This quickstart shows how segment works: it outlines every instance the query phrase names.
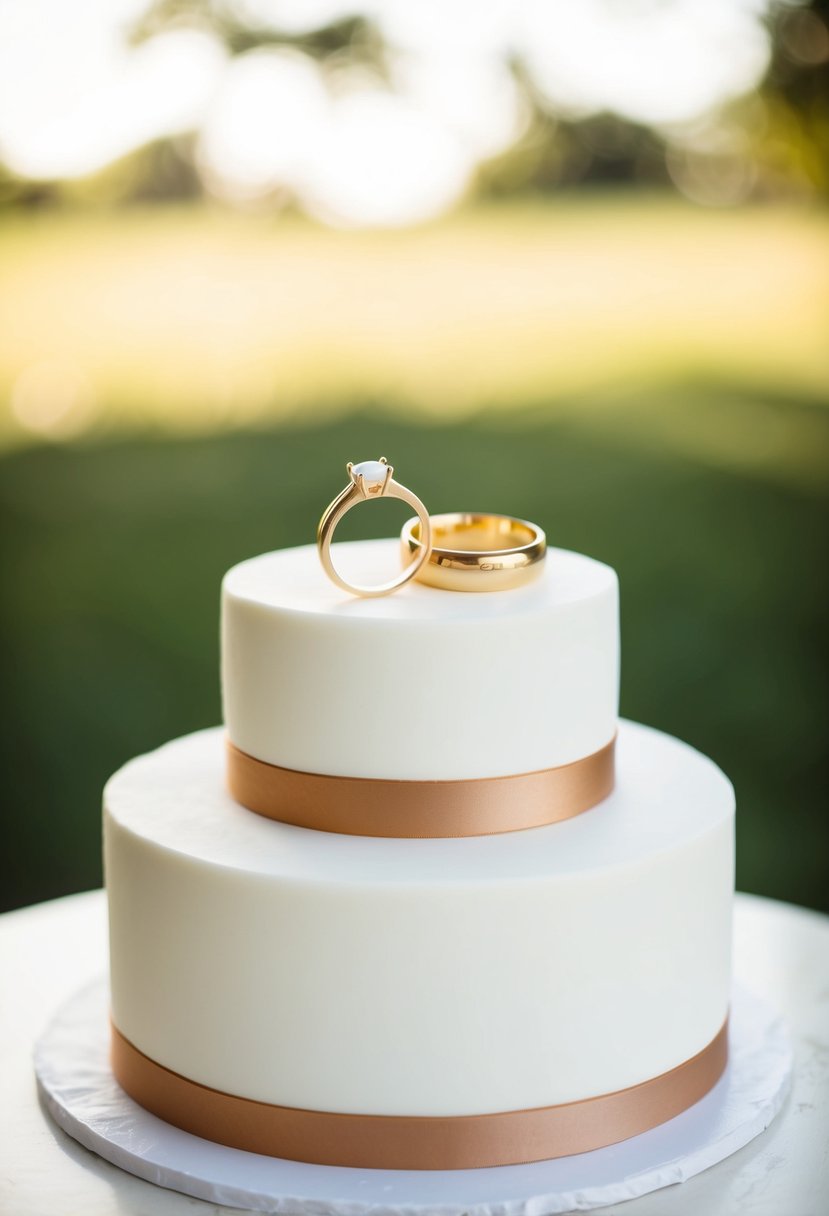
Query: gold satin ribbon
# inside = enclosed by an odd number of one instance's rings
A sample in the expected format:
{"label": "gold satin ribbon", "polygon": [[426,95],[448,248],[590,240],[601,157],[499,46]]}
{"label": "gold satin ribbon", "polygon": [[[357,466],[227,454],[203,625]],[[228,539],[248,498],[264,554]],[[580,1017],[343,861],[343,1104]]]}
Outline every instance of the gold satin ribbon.
{"label": "gold satin ribbon", "polygon": [[461,837],[505,833],[546,825],[578,815],[605,799],[614,789],[615,736],[607,745],[586,757],[563,766],[510,776],[467,780],[387,780],[323,775],[284,768],[260,761],[228,743],[228,787],[233,798],[246,808],[269,818],[305,828],[362,836],[420,838]]}
{"label": "gold satin ribbon", "polygon": [[111,1060],[115,1079],[135,1101],[167,1122],[203,1138],[251,1152],[316,1164],[365,1168],[427,1170],[463,1169],[524,1163],[587,1152],[638,1135],[681,1113],[705,1096],[722,1075],[728,1059],[727,1020],[713,1040],[695,1056],[662,1075],[623,1090],[562,1105],[474,1116],[420,1117],[341,1114],[277,1106],[220,1092],[185,1078],[148,1058],[112,1027]]}

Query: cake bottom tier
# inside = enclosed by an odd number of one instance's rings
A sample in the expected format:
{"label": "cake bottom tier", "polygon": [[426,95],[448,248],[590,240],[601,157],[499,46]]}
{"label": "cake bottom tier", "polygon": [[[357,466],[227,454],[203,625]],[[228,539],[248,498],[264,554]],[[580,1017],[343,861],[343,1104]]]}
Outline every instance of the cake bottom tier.
{"label": "cake bottom tier", "polygon": [[713,763],[674,739],[631,723],[620,724],[616,790],[604,803],[572,820],[522,832],[464,839],[412,840],[339,836],[279,824],[242,809],[224,791],[224,737],[220,729],[188,736],[130,763],[110,781],[105,794],[106,877],[109,897],[114,1068],[126,1091],[171,1122],[233,1146],[321,1163],[390,1168],[464,1168],[538,1159],[594,1148],[633,1135],[680,1112],[713,1086],[725,1065],[733,879],[733,791]]}

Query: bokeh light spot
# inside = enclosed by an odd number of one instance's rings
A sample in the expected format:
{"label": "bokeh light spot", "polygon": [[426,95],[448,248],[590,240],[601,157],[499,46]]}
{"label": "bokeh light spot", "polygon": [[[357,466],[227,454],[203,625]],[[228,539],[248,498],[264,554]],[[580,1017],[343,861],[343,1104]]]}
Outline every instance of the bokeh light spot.
{"label": "bokeh light spot", "polygon": [[43,359],[28,365],[18,376],[12,386],[10,400],[12,413],[18,422],[26,431],[40,436],[61,439],[71,438],[86,429],[95,414],[95,394],[90,380],[79,367],[65,360]]}

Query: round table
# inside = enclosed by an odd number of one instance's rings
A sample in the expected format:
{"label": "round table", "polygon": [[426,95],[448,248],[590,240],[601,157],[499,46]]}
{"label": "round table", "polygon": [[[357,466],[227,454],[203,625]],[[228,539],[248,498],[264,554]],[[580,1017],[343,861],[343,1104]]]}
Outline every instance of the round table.
{"label": "round table", "polygon": [[[39,1105],[31,1059],[33,1043],[63,1000],[106,967],[106,912],[104,892],[97,891],[45,903],[0,916],[0,973],[3,996],[0,1006],[0,1073],[4,1081],[0,1106],[0,1211],[5,1216],[117,1216],[199,1216],[210,1211],[219,1216],[234,1211],[156,1187],[119,1170],[85,1149],[56,1127]],[[766,1132],[729,1159],[685,1183],[601,1211],[611,1216],[733,1216],[737,1213],[753,1216],[823,1216],[829,1197],[829,918],[817,913],[758,897],[739,895],[736,903],[735,967],[738,980],[772,1002],[787,1019],[795,1048],[794,1087],[780,1115]]]}

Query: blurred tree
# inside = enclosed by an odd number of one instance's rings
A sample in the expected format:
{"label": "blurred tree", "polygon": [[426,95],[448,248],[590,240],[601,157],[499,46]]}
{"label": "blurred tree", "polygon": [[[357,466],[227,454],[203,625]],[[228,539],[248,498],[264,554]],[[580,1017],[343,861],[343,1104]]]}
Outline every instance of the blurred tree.
{"label": "blurred tree", "polygon": [[[771,0],[766,19],[771,42],[771,63],[759,88],[694,122],[646,125],[609,111],[576,118],[563,112],[535,86],[529,66],[514,53],[509,66],[519,87],[527,118],[523,132],[503,153],[483,160],[473,175],[472,192],[486,198],[550,192],[568,186],[638,185],[675,188],[697,202],[719,205],[738,203],[751,198],[828,196],[829,188],[829,0]],[[396,88],[388,49],[378,20],[360,12],[315,28],[292,31],[264,18],[258,6],[227,0],[156,0],[132,27],[128,39],[134,47],[180,29],[203,30],[222,45],[231,59],[260,48],[292,49],[320,65],[330,86],[343,66],[393,93]],[[30,182],[8,171],[0,175],[0,207],[30,207],[65,201],[116,204],[134,200],[191,198],[206,189],[191,138],[160,138],[81,181]],[[264,191],[260,202],[284,202],[290,191]]]}
{"label": "blurred tree", "polygon": [[522,64],[513,65],[532,112],[525,136],[506,152],[481,166],[478,175],[478,191],[482,196],[499,197],[521,193],[547,193],[563,186],[621,184],[663,186],[672,183],[696,201],[714,203],[744,202],[750,197],[829,196],[829,0],[816,0],[805,8],[783,2],[773,7],[769,20],[772,54],[770,68],[757,92],[734,101],[701,123],[662,129],[636,124],[616,114],[604,113],[573,121],[556,114],[534,86]]}

